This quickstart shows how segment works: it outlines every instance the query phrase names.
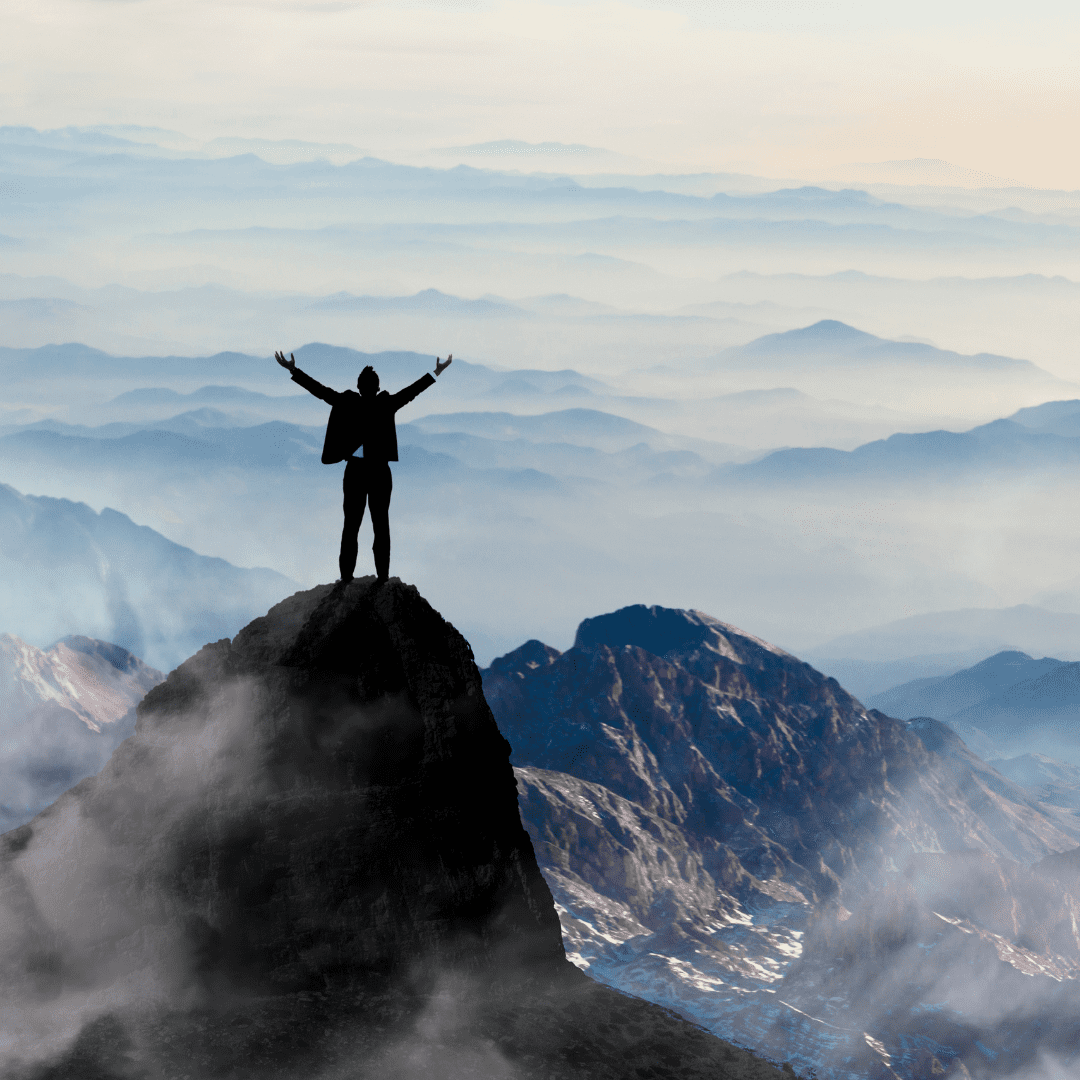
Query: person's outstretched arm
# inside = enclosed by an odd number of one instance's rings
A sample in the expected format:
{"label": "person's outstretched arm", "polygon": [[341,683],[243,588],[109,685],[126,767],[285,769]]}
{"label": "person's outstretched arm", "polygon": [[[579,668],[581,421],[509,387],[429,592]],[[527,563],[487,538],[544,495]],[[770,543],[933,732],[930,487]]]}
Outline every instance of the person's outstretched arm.
{"label": "person's outstretched arm", "polygon": [[395,412],[408,403],[429,387],[435,384],[435,377],[441,374],[452,363],[452,354],[450,354],[444,363],[437,357],[434,376],[426,374],[409,386],[390,396],[391,403]]}
{"label": "person's outstretched arm", "polygon": [[280,365],[290,371],[292,379],[313,395],[333,405],[339,396],[338,392],[326,387],[299,369],[296,365],[294,356],[291,352],[287,360],[282,352],[275,352],[275,358]]}

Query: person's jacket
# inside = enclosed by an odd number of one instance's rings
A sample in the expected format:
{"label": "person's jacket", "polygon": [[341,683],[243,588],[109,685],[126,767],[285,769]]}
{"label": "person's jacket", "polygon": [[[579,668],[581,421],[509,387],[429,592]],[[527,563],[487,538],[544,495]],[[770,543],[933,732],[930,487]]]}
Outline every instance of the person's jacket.
{"label": "person's jacket", "polygon": [[355,391],[338,392],[322,385],[297,367],[291,374],[293,381],[332,406],[325,437],[321,460],[325,464],[332,464],[353,456],[362,444],[365,460],[398,461],[395,419],[396,412],[437,381],[430,373],[393,395],[383,390],[374,397],[364,397]]}

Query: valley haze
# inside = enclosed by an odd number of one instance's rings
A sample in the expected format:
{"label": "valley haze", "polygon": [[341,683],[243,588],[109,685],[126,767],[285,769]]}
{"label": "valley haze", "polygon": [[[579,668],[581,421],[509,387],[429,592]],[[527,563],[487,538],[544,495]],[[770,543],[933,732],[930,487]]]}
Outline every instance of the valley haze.
{"label": "valley haze", "polygon": [[[1080,968],[1072,919],[1080,905],[1080,196],[1050,152],[1010,169],[975,124],[961,166],[923,152],[903,126],[849,116],[849,123],[891,131],[898,154],[866,135],[835,133],[826,155],[791,149],[784,161],[749,135],[742,117],[707,152],[686,133],[713,108],[701,97],[682,121],[594,131],[583,115],[561,135],[523,105],[517,75],[469,58],[503,39],[511,5],[276,5],[254,36],[264,44],[303,26],[295,67],[315,80],[286,102],[298,74],[275,64],[285,89],[242,88],[233,80],[252,62],[248,50],[204,92],[234,104],[214,118],[183,94],[173,115],[160,106],[72,104],[61,114],[22,96],[0,131],[0,707],[6,752],[0,828],[42,822],[48,874],[64,873],[50,832],[83,800],[120,798],[133,753],[153,742],[155,760],[194,800],[204,782],[170,761],[210,761],[230,802],[255,760],[236,748],[250,721],[278,752],[259,679],[277,693],[305,648],[315,672],[337,620],[377,636],[387,664],[357,676],[394,682],[400,642],[423,631],[447,656],[453,684],[483,691],[511,744],[528,908],[544,925],[546,949],[807,1076],[1045,1080],[1070,1075],[1080,1051],[1067,1025]],[[398,416],[390,573],[399,578],[381,600],[355,583],[348,602],[326,585],[336,577],[342,470],[319,463],[328,407],[297,389],[271,358],[276,349],[321,382],[344,391],[367,363],[391,393],[452,352],[455,363]],[[629,27],[618,41],[652,42],[658,56],[692,28],[751,70],[778,42],[792,73],[798,39],[852,43],[820,13],[663,11],[617,4]],[[447,1060],[519,1080],[513,1042],[484,1042],[488,1012],[462,1015],[442,983],[380,1063],[405,1080],[425,1074],[435,1030]],[[355,86],[335,97],[336,59],[316,76],[309,27],[378,43],[413,86],[369,132],[342,118]],[[196,924],[161,924],[161,941],[138,956],[154,979],[204,978],[198,959],[218,939],[202,899],[184,892]],[[192,673],[224,701],[207,723],[208,743],[157,726]],[[84,1053],[78,1006],[19,1006],[55,1060]],[[521,121],[499,108],[503,132],[462,121],[495,93],[449,71],[447,41],[465,49],[461,69],[492,69]],[[16,22],[28,56],[57,72],[71,49],[71,7],[47,0],[62,15],[54,60],[43,58],[39,17],[20,8]],[[112,839],[96,865],[91,844],[71,870],[72,889],[92,892],[114,855],[118,868],[137,865]],[[865,54],[889,70],[911,43],[891,26]],[[131,21],[163,44],[170,3],[137,6]],[[654,84],[663,61],[601,110],[614,117]],[[557,10],[551,31],[605,15],[592,5]],[[441,70],[448,90],[426,127],[415,119]],[[433,67],[405,44],[431,19]],[[643,1012],[672,1045],[697,1046],[685,1030]],[[86,14],[88,42],[112,26],[112,10]],[[191,41],[162,50],[162,86]],[[698,45],[685,52],[685,79],[701,80]],[[822,124],[819,86],[799,130]],[[370,524],[361,529],[359,576],[369,571]],[[833,66],[849,89],[863,81],[844,58]],[[553,101],[578,85],[545,72]],[[260,22],[223,7],[218,28]],[[270,654],[300,625],[299,653]],[[64,963],[83,964],[76,926]]]}

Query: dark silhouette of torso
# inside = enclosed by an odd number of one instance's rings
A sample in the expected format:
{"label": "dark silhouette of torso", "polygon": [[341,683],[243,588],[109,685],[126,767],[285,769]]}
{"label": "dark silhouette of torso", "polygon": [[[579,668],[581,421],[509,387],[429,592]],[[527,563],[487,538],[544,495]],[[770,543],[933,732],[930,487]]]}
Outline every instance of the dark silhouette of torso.
{"label": "dark silhouette of torso", "polygon": [[297,368],[290,374],[293,380],[314,395],[331,404],[332,410],[328,421],[321,461],[325,464],[332,464],[352,457],[362,445],[365,459],[385,461],[398,461],[395,415],[397,411],[435,383],[435,378],[429,373],[394,395],[384,391],[366,397],[353,390],[339,392],[324,386]]}

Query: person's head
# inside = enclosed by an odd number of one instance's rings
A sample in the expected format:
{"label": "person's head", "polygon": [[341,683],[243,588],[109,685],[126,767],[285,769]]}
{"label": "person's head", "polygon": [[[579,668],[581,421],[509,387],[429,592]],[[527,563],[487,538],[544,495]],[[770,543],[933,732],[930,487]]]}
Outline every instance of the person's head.
{"label": "person's head", "polygon": [[357,388],[361,395],[366,397],[378,394],[379,390],[379,377],[372,367],[369,365],[363,368],[357,379]]}

